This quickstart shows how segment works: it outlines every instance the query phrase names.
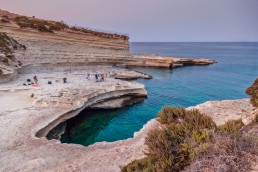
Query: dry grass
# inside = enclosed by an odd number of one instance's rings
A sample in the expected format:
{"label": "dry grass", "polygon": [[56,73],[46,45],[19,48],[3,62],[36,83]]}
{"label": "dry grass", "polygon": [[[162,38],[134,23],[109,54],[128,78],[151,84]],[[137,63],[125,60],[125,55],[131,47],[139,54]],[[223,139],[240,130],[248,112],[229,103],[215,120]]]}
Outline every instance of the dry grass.
{"label": "dry grass", "polygon": [[108,38],[121,38],[125,40],[129,40],[129,37],[124,35],[109,33],[101,32],[88,29],[84,28],[73,27],[69,28],[74,31],[82,32],[85,33],[89,34],[103,37]]}
{"label": "dry grass", "polygon": [[216,135],[214,142],[211,143],[209,147],[209,151],[208,151],[200,156],[195,157],[195,160],[192,161],[191,165],[186,168],[185,171],[190,172],[202,171],[213,172],[226,172],[233,171],[238,172],[243,171],[250,171],[253,161],[254,163],[258,154],[258,145],[257,147],[258,142],[257,138],[249,136],[234,137],[225,135]]}
{"label": "dry grass", "polygon": [[256,114],[255,117],[255,122],[258,122],[258,114]]}
{"label": "dry grass", "polygon": [[[68,29],[79,32],[81,32],[89,34],[103,37],[107,38],[111,38],[120,39],[129,40],[129,37],[124,35],[109,33],[102,32],[98,31],[90,30],[90,29],[74,27],[70,27],[63,22],[57,22],[42,20],[37,19],[33,18],[29,18],[25,16],[16,16],[13,21],[22,28],[28,28],[37,29],[38,31],[45,32],[54,33],[54,31],[56,31]],[[8,19],[3,19],[6,20]]]}
{"label": "dry grass", "polygon": [[145,142],[148,148],[146,154],[146,158],[140,160],[136,160],[121,169],[125,172],[138,171],[162,171],[167,172],[171,171],[175,172],[180,171],[216,171],[220,172],[229,171],[245,171],[250,169],[251,164],[258,152],[257,138],[246,134],[242,134],[240,130],[243,126],[242,120],[232,120],[221,126],[217,127],[212,119],[196,110],[186,110],[182,107],[178,108],[174,107],[164,107],[158,115],[158,119],[163,125],[163,129],[155,129],[149,132]]}
{"label": "dry grass", "polygon": [[239,130],[244,126],[244,122],[243,124],[242,120],[230,120],[223,125],[218,127],[218,130],[223,133],[226,134],[233,134],[241,131]]}
{"label": "dry grass", "polygon": [[252,103],[254,107],[258,107],[258,78],[257,78],[252,85],[248,88],[247,87],[246,93],[251,96],[251,103]]}
{"label": "dry grass", "polygon": [[28,17],[24,16],[19,16],[14,19],[14,20],[18,26],[19,25],[22,28],[31,28],[39,30],[37,31],[45,32],[54,33],[54,31],[62,30],[68,28],[69,28],[69,26],[62,22],[51,22],[43,20],[33,19],[29,19]]}

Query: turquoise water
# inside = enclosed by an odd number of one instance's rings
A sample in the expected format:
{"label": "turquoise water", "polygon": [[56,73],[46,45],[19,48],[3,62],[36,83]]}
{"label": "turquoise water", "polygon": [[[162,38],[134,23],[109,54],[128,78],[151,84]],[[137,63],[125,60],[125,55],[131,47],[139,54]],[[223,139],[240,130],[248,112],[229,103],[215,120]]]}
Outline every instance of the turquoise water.
{"label": "turquoise water", "polygon": [[214,59],[219,63],[208,66],[192,66],[173,69],[137,68],[137,70],[153,75],[153,79],[149,80],[138,79],[137,82],[144,83],[148,92],[148,97],[144,102],[128,107],[116,110],[83,111],[77,118],[70,120],[67,125],[67,130],[60,141],[67,143],[75,143],[85,145],[89,145],[97,142],[106,141],[111,142],[132,137],[134,132],[139,131],[146,122],[155,117],[162,107],[166,105],[183,106],[185,107],[192,106],[211,100],[235,99],[246,98],[245,90],[258,76],[258,43],[132,43],[131,48],[133,53],[146,53],[184,57],[206,57]]}

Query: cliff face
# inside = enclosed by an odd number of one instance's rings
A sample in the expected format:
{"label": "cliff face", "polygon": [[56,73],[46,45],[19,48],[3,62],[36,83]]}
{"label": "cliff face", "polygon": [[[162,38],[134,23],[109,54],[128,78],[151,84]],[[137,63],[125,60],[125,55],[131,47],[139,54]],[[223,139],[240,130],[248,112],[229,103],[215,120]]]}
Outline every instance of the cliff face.
{"label": "cliff face", "polygon": [[[14,38],[19,42],[27,47],[27,50],[24,55],[24,58],[20,59],[24,65],[37,64],[75,63],[101,63],[102,59],[104,63],[106,58],[121,58],[130,56],[129,49],[128,37],[123,35],[105,33],[88,30],[86,29],[70,28],[64,24],[58,22],[47,21],[38,19],[21,16],[9,13],[5,11],[0,11],[1,20],[0,21],[0,32],[4,32],[8,35]],[[59,25],[55,24],[59,23]]]}
{"label": "cliff face", "polygon": [[172,57],[165,57],[149,55],[131,55],[129,51],[129,36],[112,33],[108,33],[82,28],[70,27],[62,22],[49,21],[35,18],[36,17],[28,17],[15,14],[0,10],[0,31],[15,39],[20,43],[26,46],[26,51],[16,53],[17,58],[22,64],[22,70],[19,70],[20,73],[30,70],[31,73],[36,73],[42,71],[47,71],[49,72],[57,70],[61,67],[65,68],[89,65],[113,65],[140,66],[157,67],[170,68],[188,65],[206,65],[213,64],[214,60],[204,59],[178,58]]}
{"label": "cliff face", "polygon": [[17,60],[18,55],[16,54],[19,52],[22,54],[21,52],[25,52],[23,51],[26,50],[26,46],[23,45],[19,43],[14,39],[10,37],[4,33],[0,32],[0,83],[7,81],[11,78],[16,74],[16,69],[19,69],[22,64],[19,60]]}

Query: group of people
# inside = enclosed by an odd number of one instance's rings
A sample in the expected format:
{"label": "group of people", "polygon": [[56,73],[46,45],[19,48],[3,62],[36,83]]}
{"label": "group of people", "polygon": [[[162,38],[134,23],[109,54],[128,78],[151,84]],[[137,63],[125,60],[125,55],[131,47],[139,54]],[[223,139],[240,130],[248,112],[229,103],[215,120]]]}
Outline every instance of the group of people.
{"label": "group of people", "polygon": [[[96,82],[103,82],[105,78],[105,75],[103,74],[96,74],[94,75],[95,77]],[[87,75],[86,79],[90,80],[90,75],[88,72]]]}
{"label": "group of people", "polygon": [[103,82],[104,80],[104,76],[105,78],[104,74],[95,74],[96,83],[97,82]]}
{"label": "group of people", "polygon": [[34,86],[39,86],[38,81],[38,80],[37,76],[35,76],[33,77],[34,83],[31,79],[27,79],[27,81],[22,84],[25,86],[31,85]]}

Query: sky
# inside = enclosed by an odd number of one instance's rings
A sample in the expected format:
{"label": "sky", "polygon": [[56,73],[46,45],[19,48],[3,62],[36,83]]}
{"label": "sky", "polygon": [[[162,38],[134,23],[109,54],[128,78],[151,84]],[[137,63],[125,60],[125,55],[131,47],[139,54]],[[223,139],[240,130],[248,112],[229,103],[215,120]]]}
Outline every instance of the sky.
{"label": "sky", "polygon": [[61,21],[65,21],[67,24],[98,29],[106,31],[111,31],[129,34],[131,42],[208,42],[231,41],[258,41],[258,0],[1,0],[0,5],[0,9],[6,10],[12,12],[29,16],[35,16],[39,18]]}

